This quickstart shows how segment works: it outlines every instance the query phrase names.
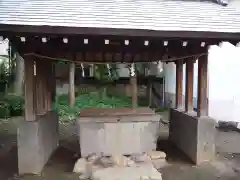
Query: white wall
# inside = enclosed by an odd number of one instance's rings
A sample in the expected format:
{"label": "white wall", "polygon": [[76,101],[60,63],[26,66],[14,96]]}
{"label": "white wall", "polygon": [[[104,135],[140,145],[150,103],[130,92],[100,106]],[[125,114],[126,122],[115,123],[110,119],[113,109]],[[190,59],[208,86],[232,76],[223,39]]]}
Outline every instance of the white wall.
{"label": "white wall", "polygon": [[0,41],[0,55],[8,55],[8,40],[4,40],[6,41]]}
{"label": "white wall", "polygon": [[216,120],[229,121],[233,121],[240,122],[240,83],[238,83],[240,76],[240,48],[233,45],[227,42],[223,42],[220,46],[215,46],[211,48],[211,55],[209,58],[209,73],[210,71],[209,80],[209,116],[218,119]]}
{"label": "white wall", "polygon": [[[240,122],[240,59],[240,47],[236,47],[226,41],[219,46],[215,45],[209,48],[208,63],[208,88],[209,110],[209,116],[215,118],[218,122],[218,120],[227,121],[233,121]],[[176,79],[176,71],[174,63],[169,63],[164,65],[165,83],[165,91],[175,95]],[[194,66],[194,108],[197,104],[197,60]],[[183,70],[183,95],[185,95],[185,64]]]}
{"label": "white wall", "polygon": [[[165,92],[168,93],[169,93],[175,96],[176,80],[176,67],[175,63],[170,63],[166,64],[165,62],[164,67],[165,85]],[[197,60],[194,64],[194,86],[193,90],[194,104],[195,109],[197,105],[197,80],[198,66],[198,62]],[[184,97],[185,93],[185,80],[186,76],[185,73],[186,69],[186,65],[184,63],[183,68],[183,92],[182,94]],[[166,96],[166,98],[168,97],[170,96]],[[168,101],[168,99],[165,100]],[[171,100],[170,98],[169,100]]]}
{"label": "white wall", "polygon": [[120,77],[129,77],[130,73],[129,75],[129,70],[127,66],[127,64],[117,64],[117,70],[118,72]]}

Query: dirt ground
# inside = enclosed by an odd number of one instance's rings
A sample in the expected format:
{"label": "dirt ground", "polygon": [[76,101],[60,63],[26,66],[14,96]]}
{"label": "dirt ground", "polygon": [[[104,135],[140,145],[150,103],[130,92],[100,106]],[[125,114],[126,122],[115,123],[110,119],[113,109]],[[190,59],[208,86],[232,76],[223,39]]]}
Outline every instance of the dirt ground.
{"label": "dirt ground", "polygon": [[[216,161],[209,163],[205,163],[198,166],[193,166],[184,154],[183,154],[167,141],[168,129],[168,124],[162,124],[160,129],[161,129],[160,137],[158,144],[158,149],[166,152],[169,165],[158,170],[162,173],[163,180],[240,180],[240,133],[232,131],[218,131],[217,136],[217,143],[216,141],[217,150]],[[17,146],[16,137],[17,127],[21,117],[4,120],[0,120],[0,180],[55,180],[53,179],[62,180],[78,180],[78,175],[71,173],[75,162],[79,156],[79,147],[76,134],[77,130],[74,124],[67,126],[60,125],[60,138],[61,136],[60,146],[53,155],[44,169],[41,175],[36,176],[30,175],[26,175],[21,177],[17,175]]]}

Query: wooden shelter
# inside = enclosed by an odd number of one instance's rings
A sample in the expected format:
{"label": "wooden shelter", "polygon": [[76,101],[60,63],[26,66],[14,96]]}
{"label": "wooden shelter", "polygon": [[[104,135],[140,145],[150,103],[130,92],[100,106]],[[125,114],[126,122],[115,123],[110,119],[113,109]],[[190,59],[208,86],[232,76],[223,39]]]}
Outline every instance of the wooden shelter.
{"label": "wooden shelter", "polygon": [[[58,145],[57,115],[52,110],[52,104],[55,94],[54,60],[63,59],[72,63],[106,63],[119,62],[132,64],[138,62],[150,62],[162,60],[164,55],[168,57],[164,62],[169,63],[176,63],[176,107],[170,111],[170,139],[196,163],[212,159],[214,155],[214,138],[215,126],[207,116],[208,108],[207,96],[208,46],[223,41],[238,42],[240,38],[240,22],[236,20],[240,18],[240,8],[236,7],[235,1],[225,7],[209,2],[170,1],[166,0],[150,1],[146,0],[132,1],[128,0],[124,1],[97,1],[71,0],[58,2],[52,1],[2,0],[0,4],[0,36],[8,38],[13,46],[17,49],[24,59],[25,65],[25,122],[19,127],[18,142],[19,173],[37,173],[41,170],[53,151]],[[193,63],[198,58],[198,99],[197,116],[193,112]],[[182,92],[183,66],[186,62],[186,93],[184,106]],[[133,104],[137,103],[136,98],[136,88],[133,88]],[[133,75],[131,83],[135,86],[137,80]]]}

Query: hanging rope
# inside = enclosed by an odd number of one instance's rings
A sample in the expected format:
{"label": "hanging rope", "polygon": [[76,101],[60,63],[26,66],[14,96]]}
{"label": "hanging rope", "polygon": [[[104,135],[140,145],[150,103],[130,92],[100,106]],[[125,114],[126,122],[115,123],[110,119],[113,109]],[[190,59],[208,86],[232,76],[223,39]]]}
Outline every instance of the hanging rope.
{"label": "hanging rope", "polygon": [[[90,64],[107,64],[104,62],[88,62],[74,61],[69,59],[59,58],[51,57],[47,56],[34,53],[27,53],[23,55],[26,56],[32,56],[41,58],[54,60],[58,61],[73,62],[79,64],[79,63]],[[207,55],[207,53],[201,53],[199,54],[194,54],[186,56],[184,56],[176,58],[172,58],[161,60],[159,61],[164,62],[168,62],[182,60],[190,58],[196,57],[196,59],[202,56]],[[122,64],[122,62],[108,62],[108,64]],[[137,64],[149,63],[149,61],[145,62],[138,62],[134,64]],[[130,62],[125,62],[128,64],[130,64]],[[158,62],[159,60],[157,61],[151,61],[154,62]]]}
{"label": "hanging rope", "polygon": [[82,77],[85,77],[84,67],[83,63],[81,63],[82,75]]}
{"label": "hanging rope", "polygon": [[135,65],[136,64],[132,63],[130,69],[130,76],[133,76],[131,77],[135,76]]}
{"label": "hanging rope", "polygon": [[109,64],[106,64],[107,66],[109,78],[111,76],[110,65]]}

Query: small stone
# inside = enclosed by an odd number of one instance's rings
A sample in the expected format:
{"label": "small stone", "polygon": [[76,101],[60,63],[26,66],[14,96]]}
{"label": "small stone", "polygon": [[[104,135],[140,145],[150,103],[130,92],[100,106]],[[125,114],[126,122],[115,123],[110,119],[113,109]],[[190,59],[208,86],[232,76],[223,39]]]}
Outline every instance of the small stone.
{"label": "small stone", "polygon": [[149,176],[142,176],[141,175],[140,180],[150,180]]}
{"label": "small stone", "polygon": [[130,167],[131,167],[135,165],[135,162],[130,159],[128,159],[127,162],[127,166]]}
{"label": "small stone", "polygon": [[158,176],[152,176],[148,179],[153,180],[162,180],[162,177],[160,173]]}
{"label": "small stone", "polygon": [[88,156],[87,159],[88,162],[94,162],[101,157],[99,157],[99,156],[95,154],[92,154]]}
{"label": "small stone", "polygon": [[81,174],[79,177],[80,180],[88,179],[89,177],[88,178],[85,174]]}
{"label": "small stone", "polygon": [[108,167],[113,166],[114,163],[112,157],[101,157],[99,160],[99,164],[103,166],[104,167]]}
{"label": "small stone", "polygon": [[148,156],[145,152],[144,154],[140,154],[132,155],[131,154],[130,159],[137,163],[146,162],[152,161],[151,160],[150,156]]}
{"label": "small stone", "polygon": [[159,169],[168,165],[167,161],[164,159],[156,159],[151,161],[153,165],[156,169]]}
{"label": "small stone", "polygon": [[147,153],[149,157],[150,155],[150,157],[152,160],[157,159],[165,159],[166,157],[166,153],[161,151],[152,151],[148,153]]}
{"label": "small stone", "polygon": [[136,164],[135,163],[135,162],[129,158],[125,156],[114,156],[116,157],[112,157],[113,161],[115,166],[128,167],[126,166],[131,167]]}
{"label": "small stone", "polygon": [[81,158],[79,159],[78,159],[74,166],[73,172],[75,173],[79,173],[84,174],[86,173],[86,164],[87,162],[85,158]]}

